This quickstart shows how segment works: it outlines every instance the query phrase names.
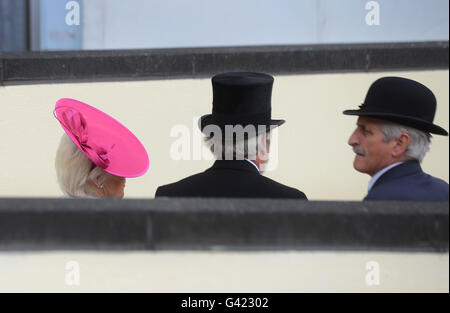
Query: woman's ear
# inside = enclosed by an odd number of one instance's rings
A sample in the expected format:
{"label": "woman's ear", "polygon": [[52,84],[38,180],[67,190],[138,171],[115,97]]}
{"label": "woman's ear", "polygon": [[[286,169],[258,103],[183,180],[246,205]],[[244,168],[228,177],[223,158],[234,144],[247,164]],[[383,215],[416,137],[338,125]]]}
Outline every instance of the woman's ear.
{"label": "woman's ear", "polygon": [[88,181],[90,184],[94,186],[98,189],[102,189],[103,186],[102,185],[100,182],[99,178],[97,177],[93,178],[90,178]]}

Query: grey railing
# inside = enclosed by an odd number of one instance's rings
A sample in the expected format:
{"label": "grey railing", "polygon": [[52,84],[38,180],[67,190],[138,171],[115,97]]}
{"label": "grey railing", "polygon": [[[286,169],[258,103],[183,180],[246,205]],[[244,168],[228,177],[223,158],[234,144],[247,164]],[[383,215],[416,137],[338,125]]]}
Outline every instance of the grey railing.
{"label": "grey railing", "polygon": [[270,46],[229,47],[164,49],[97,51],[33,52],[0,54],[0,84],[13,84],[67,81],[85,81],[190,78],[209,77],[217,73],[231,71],[257,71],[275,74],[296,74],[346,72],[371,72],[376,71],[449,69],[449,48],[448,41],[430,42],[355,44]]}
{"label": "grey railing", "polygon": [[142,250],[364,250],[446,252],[449,246],[449,203],[397,202],[349,202],[249,199],[139,199],[132,200],[60,199],[1,198],[0,203],[0,250],[57,250],[61,249]]}

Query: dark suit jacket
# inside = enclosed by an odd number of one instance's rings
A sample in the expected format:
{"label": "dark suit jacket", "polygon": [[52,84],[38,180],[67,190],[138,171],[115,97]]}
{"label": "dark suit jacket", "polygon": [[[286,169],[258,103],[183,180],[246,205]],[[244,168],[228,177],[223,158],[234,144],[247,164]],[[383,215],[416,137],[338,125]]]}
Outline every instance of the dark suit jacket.
{"label": "dark suit jacket", "polygon": [[423,172],[418,161],[407,161],[389,170],[380,177],[375,183],[364,200],[379,200],[420,201],[449,201],[449,185],[444,181],[429,175]]}
{"label": "dark suit jacket", "polygon": [[178,182],[158,187],[155,197],[227,197],[240,198],[244,197],[249,198],[289,198],[306,199],[305,194],[298,190],[281,184],[261,175],[255,167],[246,160],[217,160],[211,168],[201,173],[185,178]]}

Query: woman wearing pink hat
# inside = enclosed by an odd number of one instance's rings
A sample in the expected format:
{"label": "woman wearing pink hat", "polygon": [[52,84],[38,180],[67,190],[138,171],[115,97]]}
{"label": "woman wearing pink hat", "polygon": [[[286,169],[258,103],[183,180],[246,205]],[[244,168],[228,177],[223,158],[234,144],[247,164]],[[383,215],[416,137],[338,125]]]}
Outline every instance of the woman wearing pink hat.
{"label": "woman wearing pink hat", "polygon": [[97,109],[74,99],[63,98],[57,101],[55,108],[55,115],[65,131],[57,151],[55,163],[58,182],[65,196],[77,198],[89,197],[100,198],[112,197],[121,199],[124,195],[125,181],[127,177],[137,177],[146,173],[149,166],[148,154],[141,143],[128,129],[113,118]]}

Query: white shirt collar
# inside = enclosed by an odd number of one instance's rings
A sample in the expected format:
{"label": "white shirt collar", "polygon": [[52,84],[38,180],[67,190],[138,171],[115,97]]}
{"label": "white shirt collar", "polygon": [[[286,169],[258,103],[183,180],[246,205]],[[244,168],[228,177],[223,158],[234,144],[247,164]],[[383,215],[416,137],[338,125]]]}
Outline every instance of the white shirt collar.
{"label": "white shirt collar", "polygon": [[259,172],[260,172],[258,167],[257,166],[253,161],[246,159],[244,159],[253,165],[258,171]]}
{"label": "white shirt collar", "polygon": [[396,162],[384,168],[376,173],[371,179],[369,183],[368,190],[370,191],[373,186],[378,179],[385,173],[389,170],[405,162]]}

